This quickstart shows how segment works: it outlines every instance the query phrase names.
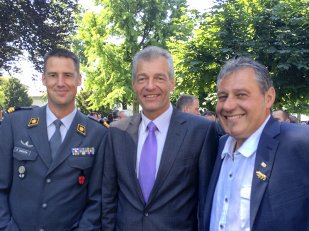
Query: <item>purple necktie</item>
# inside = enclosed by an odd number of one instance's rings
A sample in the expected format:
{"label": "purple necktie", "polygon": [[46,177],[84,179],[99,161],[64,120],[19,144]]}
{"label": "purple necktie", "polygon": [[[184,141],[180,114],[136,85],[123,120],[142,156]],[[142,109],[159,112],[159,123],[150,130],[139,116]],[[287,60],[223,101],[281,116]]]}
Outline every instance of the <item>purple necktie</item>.
{"label": "purple necktie", "polygon": [[144,143],[141,153],[140,161],[139,166],[139,181],[144,197],[145,202],[147,202],[151,191],[155,181],[156,166],[157,146],[157,142],[155,133],[156,127],[156,125],[152,122],[150,122],[147,127],[148,127],[148,135]]}

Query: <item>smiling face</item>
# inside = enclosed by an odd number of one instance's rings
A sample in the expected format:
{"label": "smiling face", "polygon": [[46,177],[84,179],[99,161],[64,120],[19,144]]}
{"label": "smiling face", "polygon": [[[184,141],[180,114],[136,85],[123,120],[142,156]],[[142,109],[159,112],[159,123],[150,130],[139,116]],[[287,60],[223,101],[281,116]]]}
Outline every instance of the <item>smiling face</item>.
{"label": "smiling face", "polygon": [[270,113],[270,109],[274,102],[275,96],[275,91],[273,87],[271,87],[263,94],[256,80],[255,71],[251,68],[244,68],[235,71],[223,78],[218,87],[217,96],[218,94],[217,110],[217,114],[225,131],[237,140],[237,148],[252,134],[261,126]]}
{"label": "smiling face", "polygon": [[45,71],[42,77],[43,86],[44,84],[47,88],[48,102],[48,106],[56,116],[61,114],[62,115],[68,114],[74,110],[75,106],[75,97],[77,92],[77,88],[81,83],[81,77],[76,68],[72,59],[63,57],[55,57],[53,56],[48,58],[45,67]]}
{"label": "smiling face", "polygon": [[133,89],[137,96],[139,102],[143,108],[143,112],[148,118],[152,120],[156,118],[160,115],[167,110],[170,104],[170,92],[174,90],[174,86],[175,84],[174,79],[170,79],[168,73],[168,67],[167,60],[163,57],[159,57],[148,60],[140,60],[137,66],[136,74],[133,80]]}

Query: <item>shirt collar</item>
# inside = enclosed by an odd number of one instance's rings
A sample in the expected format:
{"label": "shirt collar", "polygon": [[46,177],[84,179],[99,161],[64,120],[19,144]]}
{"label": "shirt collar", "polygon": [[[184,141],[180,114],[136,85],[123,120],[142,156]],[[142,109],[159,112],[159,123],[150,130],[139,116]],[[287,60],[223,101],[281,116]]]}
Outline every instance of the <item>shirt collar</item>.
{"label": "shirt collar", "polygon": [[[243,156],[248,158],[256,152],[260,138],[264,128],[270,117],[271,116],[268,116],[260,127],[252,134],[251,134],[239,148],[239,149],[235,151],[235,153],[238,153],[243,155]],[[225,156],[228,155],[233,158],[234,153],[234,149],[236,142],[235,138],[229,136],[226,142],[223,150],[221,154],[221,159],[224,159]]]}
{"label": "shirt collar", "polygon": [[[170,104],[169,108],[159,116],[153,120],[153,121],[157,128],[159,132],[163,130],[164,129],[166,129],[166,125],[169,124],[170,120],[172,115],[173,109],[172,105]],[[142,122],[142,127],[143,131],[146,131],[148,123],[152,121],[148,118],[142,113],[141,112]]]}
{"label": "shirt collar", "polygon": [[[67,128],[69,128],[74,118],[77,111],[77,110],[76,106],[73,111],[69,114],[61,119],[62,124]],[[46,117],[47,127],[51,126],[56,119],[58,119],[53,113],[47,105],[46,108]]]}

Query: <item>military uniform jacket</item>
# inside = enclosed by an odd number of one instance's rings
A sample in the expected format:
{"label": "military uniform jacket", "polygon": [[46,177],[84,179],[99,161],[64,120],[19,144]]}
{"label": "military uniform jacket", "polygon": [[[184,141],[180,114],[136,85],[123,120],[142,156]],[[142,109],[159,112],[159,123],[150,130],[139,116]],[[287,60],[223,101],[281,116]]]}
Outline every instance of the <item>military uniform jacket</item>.
{"label": "military uniform jacket", "polygon": [[101,192],[100,186],[102,175],[103,149],[106,131],[104,127],[81,113],[77,112],[54,160],[51,156],[46,125],[46,107],[18,111],[6,115],[0,129],[0,230],[19,230],[23,231],[46,230],[58,231],[73,230],[99,230],[100,226]]}

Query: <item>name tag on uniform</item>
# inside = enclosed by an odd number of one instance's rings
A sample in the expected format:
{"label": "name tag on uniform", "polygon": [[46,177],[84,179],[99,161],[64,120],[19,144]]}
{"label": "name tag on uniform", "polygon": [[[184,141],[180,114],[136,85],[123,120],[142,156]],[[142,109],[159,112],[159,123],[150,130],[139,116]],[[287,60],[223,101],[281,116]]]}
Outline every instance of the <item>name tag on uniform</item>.
{"label": "name tag on uniform", "polygon": [[32,151],[19,147],[14,147],[13,153],[14,152],[28,156],[30,156],[31,152]]}
{"label": "name tag on uniform", "polygon": [[93,147],[81,147],[77,148],[72,148],[72,155],[75,156],[94,156],[95,154],[95,148]]}

